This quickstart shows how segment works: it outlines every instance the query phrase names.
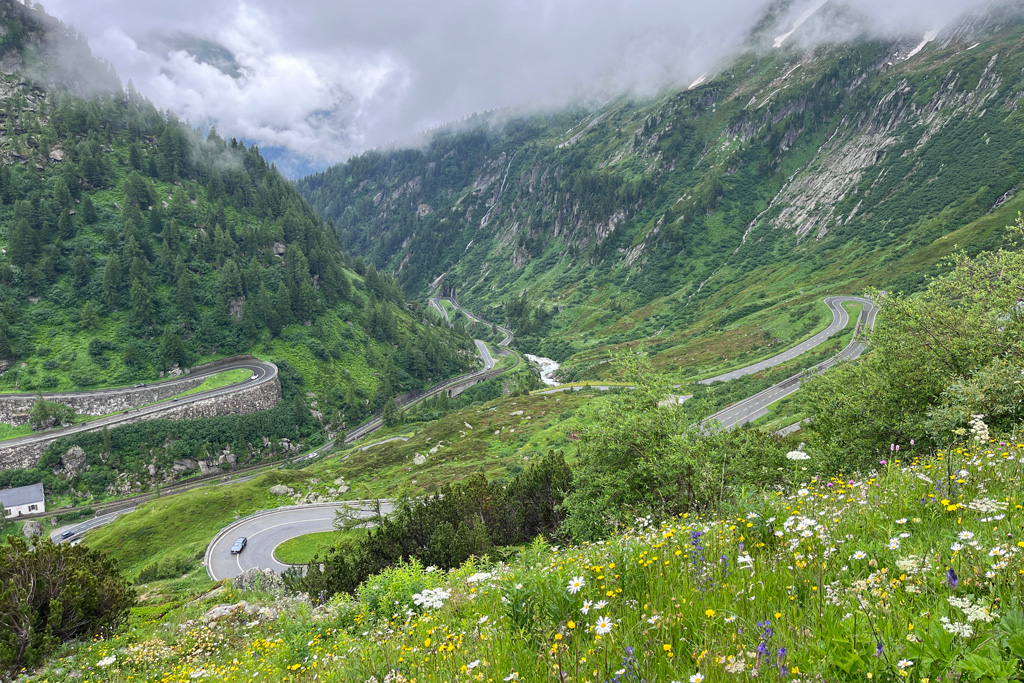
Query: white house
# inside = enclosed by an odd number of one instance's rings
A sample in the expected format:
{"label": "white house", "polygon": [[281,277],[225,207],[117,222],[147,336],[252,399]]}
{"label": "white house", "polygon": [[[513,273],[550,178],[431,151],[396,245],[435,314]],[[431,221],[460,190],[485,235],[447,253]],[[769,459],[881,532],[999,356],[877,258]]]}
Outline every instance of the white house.
{"label": "white house", "polygon": [[40,482],[29,486],[0,490],[0,505],[3,509],[4,517],[16,517],[45,511],[43,486]]}

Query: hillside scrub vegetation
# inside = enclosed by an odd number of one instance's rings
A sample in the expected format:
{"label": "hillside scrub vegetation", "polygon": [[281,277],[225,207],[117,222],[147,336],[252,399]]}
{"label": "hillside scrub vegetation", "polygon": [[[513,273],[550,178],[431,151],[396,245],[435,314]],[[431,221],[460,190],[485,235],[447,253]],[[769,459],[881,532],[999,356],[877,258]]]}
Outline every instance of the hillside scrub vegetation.
{"label": "hillside scrub vegetation", "polygon": [[11,678],[24,667],[36,667],[54,650],[67,641],[84,637],[110,635],[123,623],[135,601],[135,593],[119,574],[116,564],[100,552],[83,546],[55,545],[48,540],[37,538],[30,543],[12,536],[0,545],[0,675]]}
{"label": "hillside scrub vegetation", "polygon": [[839,366],[806,384],[806,404],[815,417],[809,430],[823,451],[842,454],[843,460],[867,464],[890,449],[891,444],[915,442],[932,447],[947,446],[953,432],[965,433],[975,415],[983,415],[994,431],[1011,432],[1024,418],[1024,388],[1020,379],[1024,370],[1024,319],[1021,308],[1024,292],[1024,222],[1021,216],[1007,232],[1008,245],[997,250],[983,252],[972,258],[960,252],[948,260],[948,273],[930,281],[919,296],[875,293],[881,307],[878,325],[870,337],[871,352],[860,362]]}
{"label": "hillside scrub vegetation", "polygon": [[[29,676],[28,681],[71,680],[73,672],[120,683],[156,677],[185,680],[208,675],[232,683],[254,679],[306,681],[609,681],[732,681],[754,676],[776,680],[1016,680],[1024,661],[1023,543],[1016,538],[1024,516],[1024,445],[992,433],[978,420],[970,434],[956,437],[952,449],[930,452],[909,444],[863,472],[818,473],[829,461],[799,450],[787,454],[785,482],[768,489],[753,489],[718,512],[684,513],[658,522],[642,517],[600,542],[557,548],[537,538],[506,562],[472,559],[449,572],[413,559],[368,578],[352,595],[342,592],[320,605],[228,588],[222,595],[173,608],[164,617],[94,643],[64,647],[61,660]],[[280,610],[274,618],[256,619],[240,610],[215,622],[201,619],[212,606],[244,600]]]}
{"label": "hillside scrub vegetation", "polygon": [[761,429],[722,431],[696,421],[702,410],[699,401],[678,405],[671,379],[652,370],[649,358],[641,353],[627,353],[619,357],[620,374],[635,388],[617,394],[599,397],[582,407],[572,425],[575,452],[574,487],[565,500],[566,516],[561,531],[575,541],[597,541],[638,517],[665,519],[683,512],[716,509],[747,486],[766,486],[779,480],[779,471],[785,451],[777,439]]}

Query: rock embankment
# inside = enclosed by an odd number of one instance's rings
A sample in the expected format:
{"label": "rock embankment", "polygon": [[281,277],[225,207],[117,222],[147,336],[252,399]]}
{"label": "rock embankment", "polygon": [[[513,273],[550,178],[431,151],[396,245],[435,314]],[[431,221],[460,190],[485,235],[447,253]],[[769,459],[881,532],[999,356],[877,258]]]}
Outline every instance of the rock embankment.
{"label": "rock embankment", "polygon": [[[272,408],[281,400],[281,390],[278,378],[272,380],[241,387],[236,391],[207,398],[180,403],[162,410],[120,416],[116,426],[157,419],[191,419],[258,412]],[[51,435],[42,435],[26,443],[19,439],[7,445],[0,441],[0,469],[21,469],[34,467],[49,445],[66,435],[59,431]]]}
{"label": "rock embankment", "polygon": [[[145,387],[118,390],[44,395],[47,400],[67,406],[79,415],[104,415],[131,409],[164,400],[199,386],[207,378],[203,377],[195,377],[176,381],[164,382]],[[18,426],[27,424],[31,410],[38,399],[37,395],[20,395],[0,395],[0,422]]]}

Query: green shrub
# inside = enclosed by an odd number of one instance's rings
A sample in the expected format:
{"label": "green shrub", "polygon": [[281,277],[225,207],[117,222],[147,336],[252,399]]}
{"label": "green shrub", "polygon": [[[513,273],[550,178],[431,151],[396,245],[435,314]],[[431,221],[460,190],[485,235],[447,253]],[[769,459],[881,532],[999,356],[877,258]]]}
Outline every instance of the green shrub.
{"label": "green shrub", "polygon": [[357,542],[349,540],[330,550],[325,558],[315,557],[301,572],[298,567],[284,572],[285,583],[292,589],[325,599],[340,592],[353,593],[372,576],[412,562],[448,569],[458,567],[471,557],[483,557],[497,548],[526,542],[539,535],[552,536],[562,520],[561,505],[571,484],[571,475],[561,453],[549,452],[546,456],[533,460],[527,468],[505,485],[495,481],[488,483],[481,474],[473,475],[462,482],[443,487],[437,495],[423,500],[400,501],[397,510],[389,517],[380,519],[376,528]]}
{"label": "green shrub", "polygon": [[115,563],[101,552],[81,546],[55,545],[45,538],[37,538],[31,543],[12,537],[8,545],[0,546],[0,671],[11,678],[22,668],[35,666],[60,644],[73,639],[109,633],[122,623],[135,602],[135,593],[119,574]]}
{"label": "green shrub", "polygon": [[760,430],[720,431],[696,423],[693,413],[672,401],[665,405],[665,399],[677,391],[666,377],[653,372],[645,355],[621,356],[617,363],[634,390],[595,399],[582,409],[573,430],[577,436],[579,460],[574,473],[575,488],[565,500],[567,515],[561,530],[577,542],[604,538],[619,526],[632,524],[636,518],[667,519],[682,512],[717,508],[743,486],[751,484],[767,485],[778,479],[778,468],[784,461],[784,450],[772,435]]}
{"label": "green shrub", "polygon": [[187,557],[179,556],[164,559],[162,562],[156,562],[146,565],[139,573],[135,580],[136,585],[158,580],[166,579],[177,578],[187,573],[193,569],[195,565],[194,560]]}

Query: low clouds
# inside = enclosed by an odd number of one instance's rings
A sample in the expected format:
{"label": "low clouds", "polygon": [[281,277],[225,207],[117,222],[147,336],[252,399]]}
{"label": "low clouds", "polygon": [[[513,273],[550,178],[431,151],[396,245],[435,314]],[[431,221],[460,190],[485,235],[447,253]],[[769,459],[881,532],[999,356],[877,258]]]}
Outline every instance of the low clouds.
{"label": "low clouds", "polygon": [[[768,0],[720,0],[714,3],[685,3],[674,0],[512,0],[501,2],[454,0],[412,3],[321,0],[235,0],[213,3],[196,0],[48,0],[46,10],[88,35],[93,49],[158,106],[173,111],[195,125],[216,125],[220,134],[283,149],[321,163],[336,162],[368,148],[412,137],[418,132],[477,112],[509,106],[541,107],[562,104],[581,97],[604,97],[624,91],[650,92],[669,83],[689,83],[738,47],[763,12]],[[882,29],[926,30],[975,4],[967,0],[853,0]],[[789,10],[798,13],[804,1]]]}

